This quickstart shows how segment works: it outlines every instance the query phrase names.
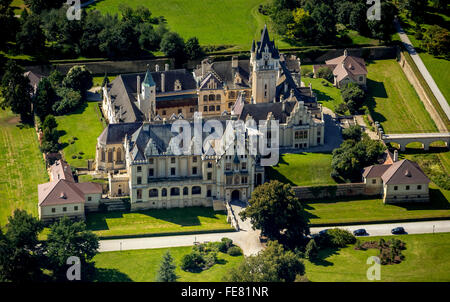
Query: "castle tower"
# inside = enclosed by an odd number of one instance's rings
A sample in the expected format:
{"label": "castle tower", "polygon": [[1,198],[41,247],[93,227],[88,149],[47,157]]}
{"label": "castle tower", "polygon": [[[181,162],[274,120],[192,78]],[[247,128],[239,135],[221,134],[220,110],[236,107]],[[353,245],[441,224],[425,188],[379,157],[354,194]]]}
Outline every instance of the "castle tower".
{"label": "castle tower", "polygon": [[145,77],[140,87],[139,88],[140,79],[138,75],[138,89],[140,88],[140,92],[139,89],[137,95],[138,97],[138,105],[139,109],[143,112],[147,120],[152,120],[156,114],[156,85],[148,68]]}
{"label": "castle tower", "polygon": [[278,75],[278,71],[280,68],[279,62],[280,56],[278,51],[273,40],[272,42],[269,37],[267,26],[265,25],[261,35],[261,40],[255,44],[253,40],[250,59],[251,71],[252,96],[255,103],[262,103],[273,102],[275,97],[277,79]]}

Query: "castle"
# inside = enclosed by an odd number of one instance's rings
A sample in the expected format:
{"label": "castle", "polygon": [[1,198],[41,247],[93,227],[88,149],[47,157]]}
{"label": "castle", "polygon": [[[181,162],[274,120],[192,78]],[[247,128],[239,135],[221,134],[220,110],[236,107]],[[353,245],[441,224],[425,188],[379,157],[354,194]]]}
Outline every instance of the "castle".
{"label": "castle", "polygon": [[[103,112],[109,124],[98,138],[95,164],[97,172],[107,174],[109,182],[109,197],[129,196],[132,210],[159,208],[184,207],[197,205],[210,206],[232,200],[248,200],[255,187],[264,182],[265,177],[260,155],[253,154],[247,144],[241,153],[236,153],[237,140],[234,132],[226,131],[208,144],[200,154],[193,151],[196,146],[201,146],[208,133],[190,134],[191,142],[183,147],[186,152],[179,154],[174,150],[175,135],[172,131],[172,126],[175,121],[185,120],[191,127],[202,116],[203,120],[198,122],[203,126],[210,119],[215,119],[223,128],[253,119],[266,127],[276,121],[279,125],[277,138],[280,149],[293,150],[305,149],[324,144],[324,120],[321,106],[317,101],[311,87],[302,87],[300,72],[300,60],[280,54],[265,27],[262,32],[260,41],[252,43],[250,60],[240,60],[236,57],[227,62],[210,62],[207,58],[191,73],[184,69],[170,70],[167,65],[162,72],[157,66],[155,71],[142,74],[119,75],[115,80],[103,87]],[[267,138],[272,135],[269,130]]]}

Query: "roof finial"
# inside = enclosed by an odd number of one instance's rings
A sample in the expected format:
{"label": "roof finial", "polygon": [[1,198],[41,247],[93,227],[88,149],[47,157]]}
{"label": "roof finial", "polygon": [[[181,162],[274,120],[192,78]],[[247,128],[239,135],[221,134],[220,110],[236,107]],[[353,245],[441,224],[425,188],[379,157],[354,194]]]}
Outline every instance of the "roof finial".
{"label": "roof finial", "polygon": [[347,57],[348,56],[348,52],[346,48],[344,51],[344,56]]}

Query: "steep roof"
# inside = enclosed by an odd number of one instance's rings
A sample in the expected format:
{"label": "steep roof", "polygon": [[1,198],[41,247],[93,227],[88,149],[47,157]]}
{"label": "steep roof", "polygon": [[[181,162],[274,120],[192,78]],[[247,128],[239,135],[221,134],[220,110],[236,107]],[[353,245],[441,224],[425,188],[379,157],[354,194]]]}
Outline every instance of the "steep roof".
{"label": "steep roof", "polygon": [[142,122],[138,122],[134,123],[127,123],[109,124],[103,131],[98,138],[98,142],[105,145],[108,144],[118,144],[123,143],[124,136],[126,135],[130,136],[140,127],[142,126]]}
{"label": "steep roof", "polygon": [[[210,77],[214,77],[221,82],[225,86],[231,89],[247,88],[250,87],[249,81],[250,71],[250,60],[238,60],[236,69],[232,67],[232,61],[219,61],[208,64],[206,69],[205,74],[200,83],[200,88],[207,82]],[[201,67],[199,67],[194,73],[201,77]],[[235,78],[238,73],[242,83],[236,83]]]}
{"label": "steep roof", "polygon": [[407,159],[395,162],[391,165],[382,176],[383,183],[388,184],[428,184],[430,181],[417,164]]}
{"label": "steep roof", "polygon": [[71,167],[65,161],[61,160],[56,160],[54,164],[50,167],[50,172],[52,176],[52,180],[56,181],[60,179],[64,179],[68,181],[74,182],[74,179],[72,173]]}
{"label": "steep roof", "polygon": [[38,194],[39,206],[60,205],[66,204],[81,203],[85,202],[84,194],[76,185],[76,183],[68,181],[64,179],[60,179],[60,180],[43,184],[38,184]]}
{"label": "steep roof", "polygon": [[272,58],[277,59],[279,58],[279,54],[278,50],[275,46],[275,45],[274,41],[271,41],[269,37],[268,29],[266,24],[261,34],[261,40],[257,42],[255,51],[256,53],[256,59],[258,60],[262,58],[262,54],[265,50],[267,46],[267,48],[269,53],[271,53],[272,57]]}
{"label": "steep roof", "polygon": [[239,119],[246,121],[247,116],[251,116],[255,121],[266,120],[269,113],[272,113],[273,117],[281,123],[285,123],[287,119],[290,115],[294,108],[297,103],[296,101],[284,101],[285,106],[283,111],[283,102],[269,103],[245,104],[244,105],[242,110],[239,116]]}
{"label": "steep roof", "polygon": [[363,173],[363,177],[366,178],[377,178],[382,177],[382,176],[391,165],[385,164],[387,165],[374,165],[364,168]]}
{"label": "steep roof", "polygon": [[357,80],[356,76],[363,75],[367,75],[367,71],[364,59],[359,57],[347,55],[347,50],[345,50],[343,55],[339,57],[326,61],[326,64],[333,66],[333,75],[337,77],[338,82],[348,76],[353,79]]}

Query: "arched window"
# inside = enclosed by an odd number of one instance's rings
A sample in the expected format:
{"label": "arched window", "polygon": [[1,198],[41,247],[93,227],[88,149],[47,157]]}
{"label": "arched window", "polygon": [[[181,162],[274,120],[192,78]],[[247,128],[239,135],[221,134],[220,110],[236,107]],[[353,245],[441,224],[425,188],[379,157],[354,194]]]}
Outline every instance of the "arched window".
{"label": "arched window", "polygon": [[234,100],[235,96],[235,92],[233,91],[232,90],[229,94],[229,98],[233,98]]}
{"label": "arched window", "polygon": [[189,192],[188,187],[184,187],[183,190],[183,195],[188,195],[188,190]]}
{"label": "arched window", "polygon": [[105,153],[104,149],[100,149],[101,155],[101,161],[104,162],[105,160]]}
{"label": "arched window", "polygon": [[197,195],[201,194],[201,187],[199,186],[193,186],[191,190],[191,194],[193,195]]}
{"label": "arched window", "polygon": [[221,100],[221,95],[219,94],[216,95],[216,100],[219,101]]}
{"label": "arched window", "polygon": [[165,197],[166,195],[167,197],[167,189],[165,188],[163,188],[161,192],[161,195]]}
{"label": "arched window", "polygon": [[209,106],[209,111],[215,111],[215,107],[216,106],[213,105]]}
{"label": "arched window", "polygon": [[149,192],[149,198],[153,198],[158,197],[158,190],[156,189],[150,189]]}
{"label": "arched window", "polygon": [[172,196],[179,196],[180,194],[180,189],[176,187],[172,188],[171,187],[170,194]]}
{"label": "arched window", "polygon": [[203,96],[203,100],[204,102],[208,101],[208,96],[206,95]]}
{"label": "arched window", "polygon": [[121,149],[119,148],[118,148],[116,153],[117,161],[120,162],[122,161]]}
{"label": "arched window", "polygon": [[214,101],[215,99],[215,95],[211,94],[210,96],[209,94],[209,101]]}
{"label": "arched window", "polygon": [[110,162],[110,164],[113,160],[113,153],[112,149],[109,149],[108,152],[108,162]]}

